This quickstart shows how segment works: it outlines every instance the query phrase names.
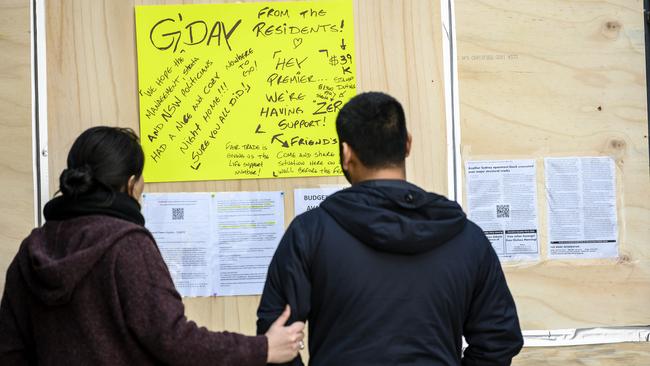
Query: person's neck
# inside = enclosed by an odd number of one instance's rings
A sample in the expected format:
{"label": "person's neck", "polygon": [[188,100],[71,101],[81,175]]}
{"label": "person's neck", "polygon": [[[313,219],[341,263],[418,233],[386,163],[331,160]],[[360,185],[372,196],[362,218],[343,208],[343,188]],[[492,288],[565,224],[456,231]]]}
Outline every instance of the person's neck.
{"label": "person's neck", "polygon": [[390,167],[374,169],[363,168],[359,173],[355,179],[353,179],[352,184],[360,183],[364,181],[375,180],[406,180],[405,170],[404,166],[397,166],[393,167]]}

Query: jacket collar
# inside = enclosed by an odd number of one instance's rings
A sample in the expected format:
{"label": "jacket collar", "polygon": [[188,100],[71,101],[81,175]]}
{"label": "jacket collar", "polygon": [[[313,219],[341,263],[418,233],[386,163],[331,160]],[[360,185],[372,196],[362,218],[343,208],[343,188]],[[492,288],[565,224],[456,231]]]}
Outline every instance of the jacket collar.
{"label": "jacket collar", "polygon": [[44,216],[46,220],[65,220],[88,215],[104,215],[119,218],[144,227],[145,220],[140,211],[140,204],[130,196],[122,192],[108,192],[101,190],[96,190],[78,197],[73,198],[62,196],[55,197],[46,204],[43,211]]}

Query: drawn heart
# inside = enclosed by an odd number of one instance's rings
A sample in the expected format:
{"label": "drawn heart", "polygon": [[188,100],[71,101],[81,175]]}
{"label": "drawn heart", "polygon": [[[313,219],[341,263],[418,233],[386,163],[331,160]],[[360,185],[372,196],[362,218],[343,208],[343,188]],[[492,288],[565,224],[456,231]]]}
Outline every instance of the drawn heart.
{"label": "drawn heart", "polygon": [[303,38],[294,38],[293,41],[294,49],[300,46],[303,42]]}

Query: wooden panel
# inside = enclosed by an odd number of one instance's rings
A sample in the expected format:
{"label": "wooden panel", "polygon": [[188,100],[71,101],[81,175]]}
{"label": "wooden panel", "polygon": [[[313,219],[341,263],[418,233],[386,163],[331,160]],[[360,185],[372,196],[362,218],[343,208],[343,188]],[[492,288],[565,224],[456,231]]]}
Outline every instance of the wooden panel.
{"label": "wooden panel", "polygon": [[524,348],[520,354],[513,361],[513,366],[555,366],[559,365],[566,366],[611,366],[615,365],[622,366],[645,366],[650,364],[650,343],[621,343],[619,344],[594,345],[567,347],[552,347]]}
{"label": "wooden panel", "polygon": [[523,329],[541,329],[650,324],[650,313],[646,310],[650,299],[650,196],[645,75],[644,70],[644,34],[641,0],[575,1],[496,0],[486,1],[456,0],[456,17],[460,90],[460,107],[463,160],[535,158],[538,164],[538,196],[542,252],[545,256],[547,234],[546,203],[543,186],[543,156],[611,156],[616,160],[620,251],[620,260],[544,261],[531,265],[506,265],[508,281],[517,302]]}
{"label": "wooden panel", "polygon": [[[48,91],[51,187],[54,193],[59,173],[64,167],[67,150],[76,136],[87,127],[102,124],[127,126],[138,129],[138,109],[134,19],[134,5],[158,3],[178,3],[178,1],[110,1],[63,0],[47,2],[48,28]],[[414,148],[406,170],[411,180],[427,189],[446,194],[446,150],[441,55],[440,13],[437,1],[364,0],[355,2],[355,26],[358,91],[376,90],[387,91],[402,101],[406,110],[409,127],[414,136]],[[216,298],[189,298],[184,300],[189,317],[214,330],[225,329],[253,334],[255,330],[256,311],[259,296]],[[198,191],[248,191],[285,190],[285,223],[289,223],[293,216],[293,189],[299,187],[316,187],[321,184],[345,183],[343,178],[304,178],[147,184],[145,190],[149,192]]]}
{"label": "wooden panel", "polygon": [[30,8],[28,0],[4,0],[0,4],[0,112],[0,170],[2,174],[0,181],[0,208],[0,274],[0,291],[4,288],[5,275],[7,267],[13,259],[21,242],[34,226],[34,187],[32,171],[32,149],[31,96],[30,41],[31,37],[30,24]]}

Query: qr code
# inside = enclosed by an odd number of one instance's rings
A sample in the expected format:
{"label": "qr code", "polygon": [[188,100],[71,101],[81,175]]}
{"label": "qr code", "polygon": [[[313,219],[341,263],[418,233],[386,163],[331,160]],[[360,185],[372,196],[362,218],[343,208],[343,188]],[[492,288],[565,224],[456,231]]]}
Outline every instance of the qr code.
{"label": "qr code", "polygon": [[172,208],[172,220],[184,220],[184,208]]}
{"label": "qr code", "polygon": [[508,205],[496,205],[497,218],[509,218],[510,216],[510,206]]}

